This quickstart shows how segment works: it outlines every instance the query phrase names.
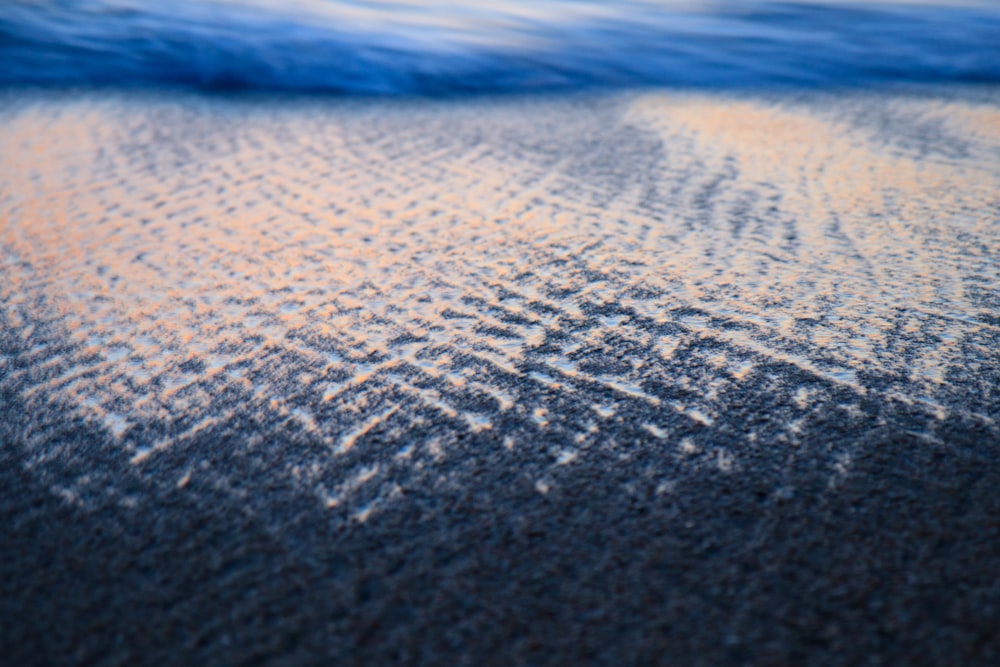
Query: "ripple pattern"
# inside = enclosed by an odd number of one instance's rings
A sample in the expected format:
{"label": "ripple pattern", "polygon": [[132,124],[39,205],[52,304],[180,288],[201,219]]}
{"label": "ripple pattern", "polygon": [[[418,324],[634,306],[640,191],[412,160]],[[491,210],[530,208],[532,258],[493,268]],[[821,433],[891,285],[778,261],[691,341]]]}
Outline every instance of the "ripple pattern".
{"label": "ripple pattern", "polygon": [[[589,457],[646,460],[644,483],[666,493],[679,469],[735,474],[767,456],[786,466],[803,446],[822,446],[829,485],[848,474],[865,432],[885,427],[886,405],[908,412],[911,437],[944,443],[944,421],[1000,439],[1000,112],[992,92],[947,97],[914,95],[780,98],[658,94],[451,104],[296,101],[131,95],[73,98],[52,94],[4,101],[0,129],[0,315],[3,319],[0,387],[26,408],[4,418],[5,434],[24,447],[37,474],[67,453],[59,428],[66,419],[87,425],[106,452],[119,452],[147,483],[186,486],[210,465],[200,441],[230,466],[211,479],[221,494],[266,507],[268,485],[282,483],[330,511],[334,521],[361,521],[415,493],[447,487],[473,442],[500,469],[531,460],[523,475],[544,495]],[[130,493],[91,474],[52,490],[83,506],[129,501]]]}

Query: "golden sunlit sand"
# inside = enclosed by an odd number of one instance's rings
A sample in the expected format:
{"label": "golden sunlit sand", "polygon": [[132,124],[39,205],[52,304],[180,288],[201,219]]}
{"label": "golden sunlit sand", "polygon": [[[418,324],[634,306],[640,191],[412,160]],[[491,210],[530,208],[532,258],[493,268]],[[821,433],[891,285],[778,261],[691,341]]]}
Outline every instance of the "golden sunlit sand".
{"label": "golden sunlit sand", "polygon": [[[986,403],[955,398],[950,374],[998,361],[987,343],[996,333],[996,218],[1000,115],[991,104],[901,96],[885,104],[863,94],[832,105],[825,96],[799,100],[728,99],[674,93],[592,99],[458,104],[270,104],[147,97],[8,104],[3,131],[5,302],[15,329],[41,318],[60,328],[74,352],[46,362],[59,369],[29,391],[37,402],[59,397],[86,416],[97,417],[137,459],[224,416],[212,398],[225,390],[278,411],[331,447],[401,401],[483,428],[505,412],[527,419],[534,407],[517,399],[519,382],[539,382],[558,394],[643,402],[663,413],[725,415],[728,395],[761,362],[789,363],[812,381],[917,404],[939,416],[957,411],[990,424]],[[574,437],[599,438],[602,418],[565,424]],[[400,434],[418,413],[407,408],[389,421]],[[136,427],[151,421],[165,432],[155,443]],[[686,398],[660,405],[663,387],[679,388]],[[931,126],[937,136],[914,140],[905,132]],[[295,360],[270,369],[271,358],[285,354]],[[673,367],[678,358],[694,365],[694,372]]]}
{"label": "golden sunlit sand", "polygon": [[[7,401],[1,432],[20,471],[82,516],[192,503],[183,516],[243,517],[311,573],[326,601],[353,610],[324,637],[356,636],[386,609],[333,591],[336,558],[384,574],[403,592],[420,577],[391,554],[413,548],[415,563],[449,544],[471,559],[478,529],[451,525],[452,512],[471,512],[515,543],[562,512],[571,517],[540,566],[564,572],[571,561],[595,575],[596,597],[574,588],[574,605],[637,595],[644,576],[655,590],[678,590],[679,612],[667,616],[683,628],[694,581],[743,582],[731,554],[770,548],[771,563],[798,562],[800,541],[782,542],[782,521],[804,521],[828,547],[830,570],[861,586],[851,567],[894,553],[916,579],[934,572],[907,568],[906,539],[880,550],[838,522],[848,506],[867,507],[852,522],[884,520],[910,532],[921,511],[879,518],[883,472],[899,469],[908,495],[960,512],[924,487],[941,464],[976,495],[971,471],[996,470],[992,448],[1000,439],[1000,112],[994,90],[927,92],[775,95],[658,93],[527,99],[395,102],[139,93],[9,95],[0,106],[0,386]],[[689,564],[661,581],[641,558],[625,589],[605,590],[599,546],[574,547],[585,525],[620,554],[650,545]],[[764,628],[745,615],[726,616],[735,634],[781,632],[781,623]],[[710,639],[691,632],[677,645],[715,656]],[[702,527],[732,549],[701,553],[698,546]],[[478,599],[462,622],[490,628]],[[411,601],[412,608],[452,613],[452,603]],[[456,585],[494,585],[460,569]],[[385,538],[425,524],[412,540]],[[467,571],[506,572],[492,560]]]}

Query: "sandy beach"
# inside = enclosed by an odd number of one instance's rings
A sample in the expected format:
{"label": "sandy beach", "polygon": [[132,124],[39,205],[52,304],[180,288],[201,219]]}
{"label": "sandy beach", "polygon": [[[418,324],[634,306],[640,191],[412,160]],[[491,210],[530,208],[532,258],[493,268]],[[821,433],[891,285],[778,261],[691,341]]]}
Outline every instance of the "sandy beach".
{"label": "sandy beach", "polygon": [[643,92],[427,101],[141,91],[7,92],[0,100],[0,652],[4,664],[631,664],[997,664],[1000,660],[1000,422],[1000,91],[986,86],[842,92]]}

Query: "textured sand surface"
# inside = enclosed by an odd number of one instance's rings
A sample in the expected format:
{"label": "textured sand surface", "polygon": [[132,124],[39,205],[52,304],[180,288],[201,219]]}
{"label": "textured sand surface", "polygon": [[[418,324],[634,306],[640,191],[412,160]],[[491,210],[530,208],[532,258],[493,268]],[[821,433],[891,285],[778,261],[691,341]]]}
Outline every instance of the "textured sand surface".
{"label": "textured sand surface", "polygon": [[1000,95],[978,91],[764,97],[653,93],[586,98],[420,103],[104,94],[9,94],[0,104],[0,642],[5,664],[306,664],[325,656],[347,663],[565,664],[586,659],[615,664],[996,664],[1000,659],[1000,257]]}

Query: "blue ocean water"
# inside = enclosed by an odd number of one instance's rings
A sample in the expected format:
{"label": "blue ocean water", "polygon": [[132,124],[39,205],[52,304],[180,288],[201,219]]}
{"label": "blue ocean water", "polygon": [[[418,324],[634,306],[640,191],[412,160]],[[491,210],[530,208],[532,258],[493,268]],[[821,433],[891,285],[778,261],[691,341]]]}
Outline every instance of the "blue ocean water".
{"label": "blue ocean water", "polygon": [[472,92],[511,92],[634,86],[736,87],[783,86],[865,86],[893,82],[1000,82],[1000,2],[872,2],[733,0],[632,0],[611,3],[588,0],[498,0],[486,3],[463,0],[171,0],[4,0],[0,5],[0,85],[89,85],[280,89],[392,95],[433,95]]}

